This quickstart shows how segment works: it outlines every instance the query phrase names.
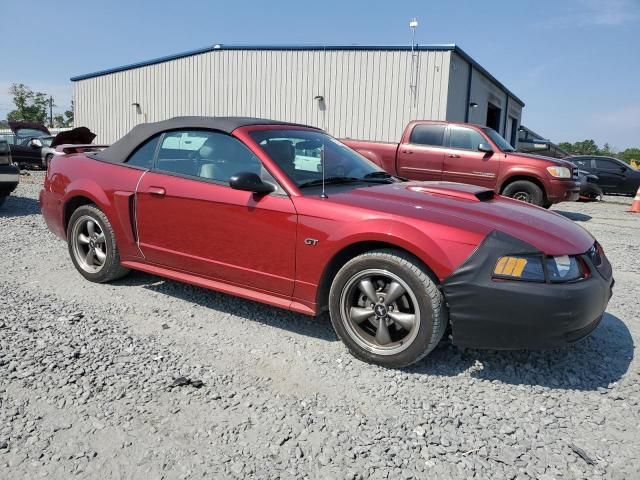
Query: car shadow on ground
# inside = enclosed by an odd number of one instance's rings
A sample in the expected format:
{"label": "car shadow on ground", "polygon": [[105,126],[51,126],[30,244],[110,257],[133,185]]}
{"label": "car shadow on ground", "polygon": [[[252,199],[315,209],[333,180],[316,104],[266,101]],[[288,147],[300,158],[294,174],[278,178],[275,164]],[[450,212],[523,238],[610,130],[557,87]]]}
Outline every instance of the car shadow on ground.
{"label": "car shadow on ground", "polygon": [[118,286],[137,286],[191,303],[226,314],[236,315],[255,322],[315,338],[328,341],[335,341],[337,338],[332,328],[328,315],[321,315],[315,318],[252,301],[206,289],[174,281],[137,271],[133,271],[127,276],[110,284]]}
{"label": "car shadow on ground", "polygon": [[32,215],[41,213],[40,206],[37,200],[32,198],[9,195],[2,206],[0,206],[0,217],[19,217]]}
{"label": "car shadow on ground", "polygon": [[586,222],[592,219],[593,218],[589,215],[583,214],[582,213],[572,212],[557,210],[553,210],[554,212],[566,217],[567,218],[574,221],[581,222]]}
{"label": "car shadow on ground", "polygon": [[[445,338],[434,351],[417,364],[406,369],[408,373],[454,377],[467,372],[474,378],[516,385],[534,385],[559,389],[592,390],[604,388],[617,381],[626,373],[632,360],[634,345],[630,332],[624,323],[612,314],[605,313],[603,320],[596,330],[586,339],[561,349],[536,351],[498,351],[463,349],[453,345]],[[129,275],[111,284],[118,286],[139,286],[146,289],[223,313],[235,315],[273,327],[327,341],[338,341],[327,313],[314,318],[251,301],[140,272],[133,272]]]}
{"label": "car shadow on ground", "polygon": [[467,372],[474,378],[516,385],[533,385],[558,389],[567,389],[588,391],[604,388],[621,379],[628,370],[633,358],[634,344],[633,339],[626,325],[616,316],[605,313],[600,325],[590,336],[576,343],[559,349],[531,351],[522,350],[512,351],[499,351],[464,349],[453,346],[448,340],[443,340],[436,350],[415,366],[410,367],[409,371],[426,374],[450,376]]}

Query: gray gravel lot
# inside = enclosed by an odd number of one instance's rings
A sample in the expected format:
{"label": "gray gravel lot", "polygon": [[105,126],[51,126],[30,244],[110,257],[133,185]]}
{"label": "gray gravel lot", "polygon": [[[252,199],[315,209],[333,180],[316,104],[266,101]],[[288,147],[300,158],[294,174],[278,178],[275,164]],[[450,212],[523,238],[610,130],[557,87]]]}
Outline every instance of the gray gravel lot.
{"label": "gray gravel lot", "polygon": [[[591,337],[566,349],[543,352],[495,352],[457,349],[445,341],[417,366],[401,371],[387,370],[354,360],[334,335],[327,317],[314,319],[136,272],[109,286],[88,283],[74,270],[65,245],[46,229],[36,202],[43,173],[31,172],[0,211],[0,478],[265,478],[358,479],[362,478],[631,479],[640,478],[640,368],[634,345],[640,340],[640,216],[625,213],[632,199],[608,196],[601,204],[561,204],[554,208],[597,235],[612,262],[617,284],[605,318]],[[178,376],[204,382],[172,387]]]}

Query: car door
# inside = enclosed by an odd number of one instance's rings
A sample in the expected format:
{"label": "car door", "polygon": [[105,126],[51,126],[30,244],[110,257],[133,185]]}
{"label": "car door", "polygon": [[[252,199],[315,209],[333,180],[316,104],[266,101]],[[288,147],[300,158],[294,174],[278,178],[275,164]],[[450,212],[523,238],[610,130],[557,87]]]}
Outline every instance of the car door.
{"label": "car door", "polygon": [[606,158],[595,158],[595,173],[599,178],[598,184],[605,192],[614,193],[627,193],[623,191],[623,185],[626,179],[626,167],[616,161],[617,160]]}
{"label": "car door", "polygon": [[22,139],[19,144],[11,145],[11,153],[14,162],[20,164],[37,165],[41,165],[42,161],[41,162],[42,143],[38,138]]}
{"label": "car door", "polygon": [[140,181],[136,193],[136,220],[140,248],[148,262],[197,275],[282,295],[292,295],[295,272],[295,242],[297,217],[292,201],[279,186],[273,194],[259,196],[250,192],[231,189],[228,182],[231,176],[242,171],[254,171],[267,181],[275,182],[255,155],[239,141],[227,134],[210,131],[194,130],[164,133],[159,140],[153,169],[145,174]]}
{"label": "car door", "polygon": [[397,168],[398,175],[417,180],[441,180],[445,150],[444,143],[446,125],[442,124],[418,124],[413,129],[410,135],[408,143],[400,143],[397,155]]}
{"label": "car door", "polygon": [[499,155],[494,152],[485,152],[478,150],[481,143],[489,144],[488,140],[479,132],[473,128],[456,125],[449,125],[448,130],[449,145],[445,153],[442,180],[473,184],[493,189],[495,187],[500,164]]}
{"label": "car door", "polygon": [[586,171],[590,173],[595,173],[595,168],[593,164],[593,159],[590,157],[577,157],[575,158],[569,158],[576,167],[580,170]]}

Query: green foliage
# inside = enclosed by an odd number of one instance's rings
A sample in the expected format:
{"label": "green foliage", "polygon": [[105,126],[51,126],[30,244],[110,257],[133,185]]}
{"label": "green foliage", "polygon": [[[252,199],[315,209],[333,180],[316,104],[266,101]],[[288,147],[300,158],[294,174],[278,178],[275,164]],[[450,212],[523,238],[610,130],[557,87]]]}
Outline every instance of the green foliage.
{"label": "green foliage", "polygon": [[619,153],[615,156],[620,159],[628,163],[632,160],[636,160],[636,161],[640,162],[640,148],[635,147],[633,148],[629,148]]}
{"label": "green foliage", "polygon": [[23,84],[12,84],[9,90],[9,94],[13,97],[12,100],[16,108],[7,114],[7,120],[12,121],[30,121],[44,123],[47,117],[47,110],[49,106],[48,96],[42,92],[35,92],[27,86]]}
{"label": "green foliage", "polygon": [[601,149],[594,140],[589,139],[579,142],[572,143],[568,142],[563,142],[559,143],[559,147],[571,154],[576,155],[598,155],[614,157],[624,161],[629,164],[632,159],[640,162],[640,148],[635,147],[627,149],[623,151],[618,151],[608,143],[605,143]]}

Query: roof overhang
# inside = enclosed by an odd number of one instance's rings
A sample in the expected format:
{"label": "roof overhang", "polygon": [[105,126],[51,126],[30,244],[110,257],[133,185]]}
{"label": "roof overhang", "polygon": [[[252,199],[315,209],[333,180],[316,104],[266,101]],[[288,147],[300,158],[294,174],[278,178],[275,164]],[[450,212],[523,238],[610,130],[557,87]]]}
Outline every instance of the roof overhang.
{"label": "roof overhang", "polygon": [[[144,61],[71,77],[70,81],[75,82],[92,78],[166,62],[187,57],[218,51],[248,50],[259,51],[400,51],[411,52],[413,48],[409,45],[236,45],[217,44],[207,47]],[[431,44],[427,45],[415,45],[413,49],[419,51],[451,51],[456,53],[485,76],[497,85],[515,101],[524,107],[525,103],[508,89],[482,66],[456,44]]]}

